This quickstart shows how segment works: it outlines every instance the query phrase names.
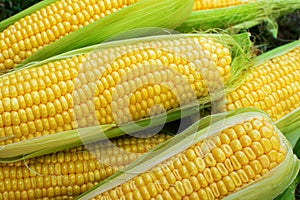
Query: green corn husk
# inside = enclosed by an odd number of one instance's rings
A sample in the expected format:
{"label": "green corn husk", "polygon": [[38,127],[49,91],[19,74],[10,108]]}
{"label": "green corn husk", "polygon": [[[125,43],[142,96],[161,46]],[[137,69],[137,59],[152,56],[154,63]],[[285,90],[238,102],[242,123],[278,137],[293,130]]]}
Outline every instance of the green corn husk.
{"label": "green corn husk", "polygon": [[[276,125],[284,134],[293,147],[293,151],[295,155],[299,158],[300,158],[300,108],[298,108],[276,122]],[[278,196],[275,200],[293,200],[298,198],[294,195],[296,195],[297,189],[297,185],[299,188],[300,178],[300,172],[299,172],[297,177],[293,182],[285,191],[285,192]]]}
{"label": "green corn husk", "polygon": [[[218,132],[241,122],[255,118],[264,118],[271,122],[271,119],[265,114],[252,109],[240,109],[238,110],[206,117],[197,122],[180,134],[157,146],[126,167],[122,170],[117,172],[113,175],[97,185],[93,188],[80,196],[76,199],[90,199],[100,194],[124,183],[140,174],[149,170],[160,163],[183,151],[194,144]],[[285,160],[279,165],[273,169],[263,178],[225,197],[224,199],[263,199],[273,199],[280,194],[291,184],[298,174],[300,167],[300,160],[293,154],[291,145],[280,131],[275,126],[275,129],[279,136],[283,145],[288,148],[287,154]],[[213,120],[215,123],[210,124]]]}
{"label": "green corn husk", "polygon": [[[105,139],[119,136],[130,133],[137,132],[163,125],[165,123],[173,121],[193,115],[199,115],[199,110],[200,110],[207,106],[206,104],[223,96],[225,92],[223,90],[209,97],[198,98],[198,102],[193,102],[170,110],[165,113],[135,121],[134,123],[129,123],[122,126],[118,126],[115,124],[102,125],[93,127],[90,127],[53,134],[28,140],[2,146],[0,146],[0,162],[10,162],[46,154],[80,145]],[[242,74],[243,69],[245,70],[251,66],[249,59],[250,54],[249,49],[250,43],[248,34],[242,34],[234,36],[224,35],[186,34],[188,35],[165,35],[131,39],[100,44],[99,46],[92,46],[76,50],[53,57],[40,62],[36,62],[25,67],[15,69],[8,73],[0,77],[7,76],[17,71],[40,66],[49,62],[71,57],[73,56],[91,52],[97,49],[104,49],[107,47],[116,47],[121,45],[157,40],[163,40],[195,36],[199,36],[208,37],[220,42],[231,49],[233,58],[231,75],[233,79],[238,79]]]}
{"label": "green corn husk", "polygon": [[[297,143],[295,145],[293,150],[295,154],[296,154],[299,159],[300,157],[300,139],[298,139]],[[297,133],[298,135],[299,133],[299,128]]]}
{"label": "green corn husk", "polygon": [[[180,25],[190,14],[192,10],[193,0],[141,0],[122,9],[96,21],[76,31],[71,33],[40,49],[31,56],[22,62],[19,66],[34,61],[40,61],[53,56],[75,49],[100,43],[119,33],[137,28],[148,27],[160,27],[173,29]],[[44,6],[45,6],[53,2],[52,0],[37,4],[22,12],[0,23],[1,30],[2,29],[13,23],[18,19],[26,15],[30,14]]]}
{"label": "green corn husk", "polygon": [[300,2],[297,0],[257,0],[256,2],[216,9],[207,10],[193,11],[189,18],[179,27],[175,30],[182,32],[190,32],[196,30],[206,30],[219,28],[222,29],[227,29],[236,32],[242,29],[246,29],[254,26],[264,21],[269,23],[271,32],[275,37],[277,34],[277,25],[275,19],[280,16],[285,14],[290,13],[300,8]]}
{"label": "green corn husk", "polygon": [[300,136],[300,108],[298,108],[287,115],[283,117],[276,122],[276,126],[278,127],[291,143],[294,147],[299,140]]}
{"label": "green corn husk", "polygon": [[297,177],[294,181],[282,194],[275,198],[275,200],[294,200],[298,198],[300,198],[298,197],[300,196],[296,197],[297,185],[299,185],[300,181],[300,172]]}

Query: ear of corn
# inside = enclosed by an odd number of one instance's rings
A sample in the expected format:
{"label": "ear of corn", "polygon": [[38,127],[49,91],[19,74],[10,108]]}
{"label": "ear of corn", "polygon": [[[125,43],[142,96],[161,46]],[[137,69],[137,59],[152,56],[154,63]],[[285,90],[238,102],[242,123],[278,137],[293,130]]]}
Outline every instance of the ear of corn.
{"label": "ear of corn", "polygon": [[246,199],[259,199],[263,196],[267,199],[272,199],[285,190],[298,174],[300,165],[299,161],[292,151],[290,144],[282,134],[265,114],[254,112],[247,112],[221,120],[195,133],[195,129],[204,125],[201,121],[163,144],[156,147],[122,170],[105,180],[78,199],[137,199],[137,197],[163,199],[179,199],[190,198],[194,199],[215,198],[234,199],[242,197]]}
{"label": "ear of corn", "polygon": [[116,171],[121,169],[155,146],[165,141],[172,136],[160,133],[152,137],[150,134],[139,134],[138,137],[126,136],[110,140],[90,144],[85,146],[81,146],[46,155],[11,163],[0,164],[0,199],[9,199],[11,200],[20,199],[24,200],[29,199],[34,199],[51,198],[56,199],[60,198],[65,199],[72,199],[84,192],[111,175]]}
{"label": "ear of corn", "polygon": [[[255,107],[263,110],[269,114],[273,121],[279,120],[290,113],[290,118],[295,118],[289,121],[291,124],[299,120],[299,111],[292,112],[300,107],[300,42],[297,41],[262,55],[256,59],[256,65],[247,72],[245,80],[239,84],[237,88],[227,94],[227,99],[226,110],[232,110],[244,107]],[[291,126],[283,125],[288,128],[292,128]],[[299,125],[299,123],[293,125],[295,126]]]}
{"label": "ear of corn", "polygon": [[[248,47],[249,38],[247,34],[232,37],[225,35],[206,35],[192,34],[190,35],[178,35],[149,37],[112,42],[73,51],[8,73],[0,77],[1,92],[0,102],[6,108],[0,111],[0,134],[1,138],[0,157],[6,159],[16,159],[23,155],[34,153],[39,154],[40,151],[49,153],[49,149],[55,149],[63,145],[69,147],[81,144],[82,139],[94,137],[101,139],[105,136],[112,137],[126,133],[138,131],[138,127],[128,122],[141,120],[140,124],[152,123],[140,128],[152,127],[178,119],[185,115],[196,113],[201,105],[210,101],[209,89],[214,89],[221,94],[223,94],[222,86],[227,84],[227,80],[238,79],[245,68],[249,67],[247,50],[240,47],[237,42]],[[163,107],[154,110],[153,114],[158,117],[149,117],[151,114],[150,110],[155,104],[159,104]],[[95,126],[90,129],[78,133],[75,129],[88,127]],[[202,76],[202,73],[208,73],[212,69],[216,69],[215,73],[208,76]],[[117,126],[129,124],[121,127],[121,132]],[[166,115],[160,115],[166,110]],[[92,51],[99,47],[99,51]],[[108,56],[115,56],[110,60]],[[232,52],[226,47],[231,47]],[[209,81],[204,79],[210,77]]]}
{"label": "ear of corn", "polygon": [[[125,2],[96,1],[78,1],[77,3],[69,1],[61,0],[48,5],[34,13],[28,15],[9,27],[0,34],[0,70],[11,69],[21,63],[24,64],[34,61],[39,61],[70,50],[99,43],[118,33],[136,28],[147,27],[157,27],[174,28],[181,24],[188,16],[191,13],[193,2],[192,0],[176,0],[172,1],[164,0],[142,0],[137,3],[137,0]],[[40,4],[38,4],[36,9],[40,8]],[[125,8],[121,7],[128,6]]]}
{"label": "ear of corn", "polygon": [[[215,28],[227,29],[234,32],[237,32],[242,29],[246,29],[259,24],[264,21],[272,24],[276,24],[275,19],[281,15],[291,13],[296,10],[300,8],[300,4],[298,0],[267,0],[269,1],[261,0],[257,0],[255,1],[246,1],[247,3],[243,4],[218,8],[207,10],[199,10],[193,11],[189,18],[181,25],[175,30],[182,32],[190,32],[195,30],[199,31],[200,30],[205,31],[203,30],[217,29]],[[202,2],[206,2],[205,0]]]}

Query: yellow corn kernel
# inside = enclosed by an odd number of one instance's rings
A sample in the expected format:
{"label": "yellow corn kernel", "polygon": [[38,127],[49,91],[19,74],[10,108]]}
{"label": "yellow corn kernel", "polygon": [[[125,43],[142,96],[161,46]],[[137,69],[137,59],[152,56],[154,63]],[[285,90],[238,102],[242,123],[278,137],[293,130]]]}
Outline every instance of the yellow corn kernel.
{"label": "yellow corn kernel", "polygon": [[[264,177],[270,170],[280,164],[279,160],[282,162],[287,154],[287,149],[279,144],[279,149],[276,141],[274,146],[271,151],[266,152],[263,147],[267,140],[272,144],[272,139],[280,141],[279,136],[274,129],[271,132],[273,136],[271,138],[265,137],[261,130],[271,125],[271,123],[265,119],[261,118],[252,118],[241,123],[225,129],[215,135],[219,137],[224,134],[236,135],[238,130],[234,127],[239,126],[251,125],[252,129],[246,129],[245,135],[238,139],[232,138],[230,144],[234,141],[239,141],[244,137],[252,138],[254,129],[257,131],[261,139],[256,141],[250,141],[252,144],[245,147],[239,145],[235,142],[232,146],[221,140],[221,144],[220,148],[216,147],[211,148],[208,154],[204,155],[197,154],[199,148],[203,148],[203,143],[207,138],[197,143],[180,153],[159,164],[150,170],[139,175],[126,182],[127,185],[137,185],[134,187],[130,188],[130,192],[137,192],[149,194],[148,199],[155,198],[161,199],[160,194],[154,193],[146,192],[144,187],[140,187],[136,184],[140,178],[147,175],[154,178],[143,183],[146,185],[151,184],[155,181],[158,181],[162,184],[168,184],[172,186],[168,189],[164,188],[162,194],[169,199],[186,199],[190,198],[195,199],[221,199],[232,193],[245,187],[251,183],[258,181]],[[121,185],[95,197],[94,199],[112,199],[111,194],[120,190],[122,191],[118,197],[120,199],[124,199],[127,193]],[[194,162],[194,170],[187,170],[183,171],[180,169],[192,167],[181,160],[185,157],[193,158],[194,160],[189,159],[189,162]],[[203,160],[201,170],[197,170],[199,160]],[[163,178],[171,175],[176,179],[171,181]],[[224,157],[230,152],[225,148],[231,148],[230,159]],[[167,173],[160,173],[159,177],[154,175],[163,170]],[[178,171],[182,171],[180,176],[176,175]],[[192,154],[198,155],[195,157],[188,156]],[[253,158],[248,156],[250,154],[254,156]],[[255,135],[255,139],[259,137]],[[165,182],[160,182],[162,179]]]}
{"label": "yellow corn kernel", "polygon": [[[19,162],[4,164],[0,164],[0,193],[5,196],[10,195],[10,200],[19,199],[18,196],[21,192],[24,197],[33,197],[30,199],[45,198],[74,198],[114,173],[115,171],[124,167],[155,146],[169,139],[172,136],[160,133],[148,139],[148,134],[140,135],[138,139],[133,137],[122,137],[114,139],[110,141],[104,141],[87,145],[86,147],[82,146],[69,149],[55,153],[34,158],[29,159],[24,162]],[[146,187],[151,190],[151,194],[157,194],[153,187]],[[46,190],[40,197],[39,190]],[[149,178],[144,180],[149,182]],[[68,187],[68,191],[63,188]]]}
{"label": "yellow corn kernel", "polygon": [[[219,66],[217,62],[213,60],[215,54],[224,52],[218,59],[230,57],[230,53],[228,49],[208,38],[196,36],[183,38],[161,40],[128,44],[122,46],[102,49],[98,52],[94,52],[48,63],[40,66],[24,69],[0,77],[0,105],[6,105],[0,111],[3,123],[0,123],[0,128],[4,128],[5,136],[14,136],[8,140],[0,141],[0,145],[11,143],[61,131],[102,124],[122,124],[160,113],[187,103],[199,97],[207,96],[210,88],[218,86],[215,79],[225,81],[229,79],[230,71],[230,61],[224,66]],[[19,126],[23,135],[19,137],[19,132],[8,130],[13,126]],[[206,77],[203,73],[215,71],[215,73]],[[17,114],[19,118],[10,119]],[[209,53],[208,48],[214,50]],[[212,84],[208,86],[207,82]]]}
{"label": "yellow corn kernel", "polygon": [[[274,58],[256,67],[250,71],[244,83],[235,90],[243,90],[246,95],[246,98],[249,100],[247,104],[236,104],[236,102],[243,100],[243,96],[239,95],[234,91],[226,95],[228,100],[226,107],[227,110],[233,110],[238,108],[253,107],[259,108],[267,112],[274,121],[279,119],[300,106],[300,84],[299,80],[300,76],[299,72],[300,68],[300,48],[298,47],[284,54]],[[251,89],[244,90],[249,86],[251,85]],[[268,134],[267,127],[264,133]],[[239,106],[232,107],[232,104]],[[259,85],[258,82],[262,82]]]}

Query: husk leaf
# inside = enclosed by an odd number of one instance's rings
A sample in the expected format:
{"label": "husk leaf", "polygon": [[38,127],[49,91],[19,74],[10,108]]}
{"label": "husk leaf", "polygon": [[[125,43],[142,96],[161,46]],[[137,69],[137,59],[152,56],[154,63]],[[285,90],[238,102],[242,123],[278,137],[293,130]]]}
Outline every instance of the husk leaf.
{"label": "husk leaf", "polygon": [[[300,160],[300,140],[299,138],[295,146],[294,147],[293,152],[294,150],[295,155],[297,155],[297,156]],[[298,129],[298,133],[299,135],[299,131],[300,129]]]}
{"label": "husk leaf", "polygon": [[286,189],[284,193],[283,193],[277,197],[276,196],[275,200],[295,200],[295,191],[297,186],[300,182],[300,174],[299,172],[297,177],[290,186]]}
{"label": "husk leaf", "polygon": [[[283,132],[281,133],[287,134],[295,129],[300,127],[300,108],[297,108],[285,116],[281,118],[277,121],[276,122],[276,126]],[[300,137],[300,132],[299,135]]]}
{"label": "husk leaf", "polygon": [[232,32],[238,32],[242,29],[246,29],[265,21],[269,24],[271,33],[275,36],[277,33],[277,29],[275,19],[284,14],[291,13],[300,8],[300,2],[297,0],[258,0],[255,2],[222,8],[207,10],[193,11],[189,18],[179,27],[175,30],[182,32],[190,32],[196,30],[202,30],[202,31],[216,28],[225,29]]}
{"label": "husk leaf", "polygon": [[300,140],[300,127],[298,124],[298,127],[288,132],[287,132],[284,134],[285,136],[294,148],[296,145]]}

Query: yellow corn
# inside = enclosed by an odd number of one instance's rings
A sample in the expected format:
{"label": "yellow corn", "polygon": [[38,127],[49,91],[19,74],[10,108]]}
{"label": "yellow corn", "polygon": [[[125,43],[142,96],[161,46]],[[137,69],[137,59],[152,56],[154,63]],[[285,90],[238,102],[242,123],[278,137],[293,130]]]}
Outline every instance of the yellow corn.
{"label": "yellow corn", "polygon": [[222,8],[230,6],[234,6],[242,4],[251,3],[249,2],[254,2],[257,0],[194,0],[194,5],[193,9],[194,11],[201,10],[205,10],[218,8]]}
{"label": "yellow corn", "polygon": [[129,5],[138,1],[139,0],[120,0],[122,1],[110,0],[106,1],[102,0],[98,1],[92,0],[81,0],[77,1],[67,0],[59,0],[39,10],[34,13],[23,18],[16,22],[0,33],[0,70],[10,69],[14,67],[30,56],[35,52],[46,45],[53,42],[66,35],[91,23],[100,18],[102,18]]}
{"label": "yellow corn", "polygon": [[220,199],[264,178],[269,176],[268,172],[283,163],[287,155],[288,150],[286,145],[282,143],[280,138],[273,126],[266,118],[254,117],[238,122],[196,143],[182,152],[155,166],[151,169],[110,190],[105,191],[94,199],[106,200],[123,199],[216,199]]}
{"label": "yellow corn", "polygon": [[282,55],[276,57],[256,67],[248,73],[245,82],[235,90],[227,95],[227,99],[226,110],[233,110],[239,108],[253,107],[261,109],[268,113],[273,120],[275,121],[292,111],[300,106],[300,49],[299,47]]}
{"label": "yellow corn", "polygon": [[110,141],[104,141],[88,145],[87,148],[83,146],[78,147],[47,155],[7,164],[0,164],[0,199],[9,199],[11,200],[20,199],[24,200],[29,199],[40,199],[44,198],[53,199],[71,199],[91,188],[102,180],[106,178],[125,166],[132,162],[147,151],[171,137],[165,134],[159,133],[152,137],[148,138],[149,134],[144,134],[139,138],[129,136],[114,139]]}
{"label": "yellow corn", "polygon": [[[95,52],[88,55],[80,55],[31,68],[19,70],[1,77],[0,82],[0,144],[7,144],[58,132],[70,130],[80,127],[102,124],[123,124],[132,120],[138,120],[151,114],[157,114],[193,100],[194,97],[202,97],[208,94],[208,81],[210,85],[221,80],[225,81],[229,79],[231,58],[230,51],[219,43],[214,42],[210,39],[198,36],[158,41],[153,41],[109,48],[99,52]],[[155,107],[158,103],[162,107]],[[197,63],[201,68],[197,68]]]}

